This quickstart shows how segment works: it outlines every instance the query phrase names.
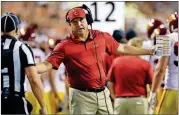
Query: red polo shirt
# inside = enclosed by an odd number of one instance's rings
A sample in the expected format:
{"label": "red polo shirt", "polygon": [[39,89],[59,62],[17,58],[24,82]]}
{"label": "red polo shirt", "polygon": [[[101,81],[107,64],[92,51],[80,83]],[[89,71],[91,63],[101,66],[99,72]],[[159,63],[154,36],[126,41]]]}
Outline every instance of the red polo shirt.
{"label": "red polo shirt", "polygon": [[107,76],[109,80],[113,82],[114,84],[114,89],[116,97],[127,96],[138,96],[145,95],[145,97],[147,93],[146,89],[146,85],[152,83],[152,79],[153,71],[150,63],[144,60],[139,57],[135,56],[122,56],[117,58],[113,61],[113,62]]}
{"label": "red polo shirt", "polygon": [[[70,37],[66,37],[68,38],[57,45],[52,53],[47,59],[47,61],[51,63],[54,67],[54,68],[58,68],[62,61],[65,64],[69,77],[70,86],[76,88],[99,88],[104,86],[105,84],[106,77],[104,68],[105,58],[105,53],[107,52],[113,54],[117,53],[116,52],[117,48],[119,45],[110,34],[102,32],[95,30],[91,31],[94,35],[93,34],[94,38],[90,36],[85,42],[77,40],[73,35],[70,35]],[[96,44],[96,49],[94,44],[94,43]],[[96,56],[97,53],[97,58]]]}
{"label": "red polo shirt", "polygon": [[105,55],[106,61],[106,65],[105,66],[106,70],[106,74],[107,74],[112,64],[113,60],[117,57],[122,56],[122,54],[110,55],[107,53]]}

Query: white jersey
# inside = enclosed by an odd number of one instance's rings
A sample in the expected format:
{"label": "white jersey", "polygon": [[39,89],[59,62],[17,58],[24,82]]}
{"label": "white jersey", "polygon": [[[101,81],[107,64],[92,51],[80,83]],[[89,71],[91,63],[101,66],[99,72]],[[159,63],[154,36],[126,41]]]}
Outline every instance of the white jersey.
{"label": "white jersey", "polygon": [[[141,56],[142,58],[143,59],[150,62],[153,68],[154,71],[158,62],[159,57],[155,55],[151,56],[149,55],[145,55],[147,56]],[[154,40],[148,39],[149,40],[145,40],[144,39],[142,48],[147,49],[151,49],[154,44]]]}
{"label": "white jersey", "polygon": [[[43,84],[44,92],[50,92],[51,91],[51,87],[49,77],[49,72],[44,73],[45,75],[44,76],[45,78],[43,80]],[[52,52],[49,52],[46,56],[45,58],[47,58],[50,54]]]}
{"label": "white jersey", "polygon": [[56,88],[58,92],[66,92],[65,83],[66,71],[65,67],[63,63],[61,63],[57,71],[56,72],[54,77],[56,78],[54,79],[55,81],[54,80]]}
{"label": "white jersey", "polygon": [[[55,71],[54,79],[54,83],[56,88],[58,92],[66,92],[65,84],[65,80],[66,74],[65,75],[66,70],[64,65],[65,64],[61,63],[58,69],[58,70]],[[50,73],[46,73],[45,79],[43,81],[44,91],[47,92],[51,91],[51,87],[48,74]],[[45,57],[48,57],[49,56],[51,52],[49,52],[49,54]]]}
{"label": "white jersey", "polygon": [[[39,62],[44,61],[45,57],[45,53],[41,50],[38,48],[32,48],[32,53],[33,51],[35,63]],[[26,76],[24,85],[25,89],[24,87],[25,91],[31,91],[31,87],[28,79]]]}
{"label": "white jersey", "polygon": [[49,72],[43,73],[45,74],[44,78],[45,77],[43,80],[43,84],[44,92],[50,92],[51,90],[51,86],[49,80]]}
{"label": "white jersey", "polygon": [[170,89],[178,90],[178,33],[174,33],[167,35],[170,37],[171,43],[171,53],[169,62],[168,67],[166,70],[165,81],[165,88]]}
{"label": "white jersey", "polygon": [[32,48],[33,54],[34,54],[34,58],[36,63],[39,62],[41,62],[45,60],[45,54],[41,49],[37,48]]}
{"label": "white jersey", "polygon": [[[54,79],[54,83],[57,91],[60,92],[64,92],[65,93],[66,92],[65,85],[65,78],[66,76],[65,71],[65,67],[63,63],[61,63],[58,69],[58,70],[55,71],[55,75],[52,77],[54,77],[53,81]],[[49,81],[49,77],[50,76],[46,75],[44,80],[43,81],[44,91],[47,92],[51,91],[51,86]]]}

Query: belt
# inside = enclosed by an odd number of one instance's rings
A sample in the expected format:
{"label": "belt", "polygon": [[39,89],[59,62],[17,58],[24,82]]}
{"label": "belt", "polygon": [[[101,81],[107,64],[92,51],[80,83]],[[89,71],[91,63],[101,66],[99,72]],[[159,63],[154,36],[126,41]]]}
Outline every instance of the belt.
{"label": "belt", "polygon": [[140,96],[119,96],[115,98],[129,98],[142,97],[146,97],[142,95]]}
{"label": "belt", "polygon": [[[102,88],[74,88],[74,89],[77,89],[81,91],[85,91],[85,92],[101,92],[101,91],[104,91],[105,87],[102,87]],[[72,87],[73,88],[73,87]]]}

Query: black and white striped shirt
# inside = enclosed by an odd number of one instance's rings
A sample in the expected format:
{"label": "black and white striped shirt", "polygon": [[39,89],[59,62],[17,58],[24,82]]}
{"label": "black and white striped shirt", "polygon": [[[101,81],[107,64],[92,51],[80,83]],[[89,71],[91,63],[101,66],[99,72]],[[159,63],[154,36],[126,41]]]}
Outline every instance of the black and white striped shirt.
{"label": "black and white striped shirt", "polygon": [[29,46],[19,41],[15,38],[11,36],[6,35],[2,35],[4,36],[1,36],[1,74],[1,90],[2,92],[4,88],[9,88],[10,92],[10,94],[13,94],[13,92],[19,92],[23,97],[24,95],[24,88],[25,72],[25,68],[29,66],[35,66],[34,57],[33,59],[33,54]]}

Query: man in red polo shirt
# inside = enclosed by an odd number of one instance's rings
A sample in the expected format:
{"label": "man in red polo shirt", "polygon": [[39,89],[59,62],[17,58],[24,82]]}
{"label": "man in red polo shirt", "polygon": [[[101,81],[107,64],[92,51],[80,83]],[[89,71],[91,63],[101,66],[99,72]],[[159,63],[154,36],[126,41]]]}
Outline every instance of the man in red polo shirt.
{"label": "man in red polo shirt", "polygon": [[[111,96],[114,101],[114,114],[147,114],[148,112],[148,102],[146,97],[147,95],[146,85],[152,83],[152,80],[153,70],[150,63],[145,60],[144,60],[137,56],[120,56],[122,57],[117,57],[113,62],[107,76],[108,76],[109,80],[109,87],[111,94]],[[137,38],[133,38],[127,43],[130,45],[136,46],[137,47],[141,47],[142,45],[142,39]]]}
{"label": "man in red polo shirt", "polygon": [[88,10],[88,15],[85,13],[84,8],[80,7],[76,8],[77,7],[70,9],[67,15],[67,21],[72,30],[72,34],[63,41],[57,45],[50,56],[43,62],[37,63],[37,67],[38,73],[42,73],[47,71],[53,68],[57,69],[62,62],[63,62],[67,70],[69,77],[70,90],[69,91],[69,100],[70,114],[112,114],[113,110],[111,102],[109,95],[109,90],[105,86],[106,77],[104,67],[105,53],[113,54],[118,53],[128,54],[135,55],[151,55],[155,52],[156,46],[152,49],[141,49],[134,47],[117,43],[110,34],[96,30],[92,30],[88,29],[89,20],[87,21],[90,15]]}

